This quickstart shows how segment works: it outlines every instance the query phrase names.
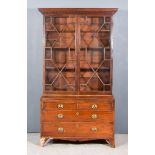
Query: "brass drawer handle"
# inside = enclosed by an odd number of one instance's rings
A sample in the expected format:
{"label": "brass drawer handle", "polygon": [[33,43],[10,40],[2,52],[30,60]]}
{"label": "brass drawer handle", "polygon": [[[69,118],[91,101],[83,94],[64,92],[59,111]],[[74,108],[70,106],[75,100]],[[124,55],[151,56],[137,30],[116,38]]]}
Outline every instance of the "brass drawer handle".
{"label": "brass drawer handle", "polygon": [[97,115],[96,114],[92,114],[91,118],[92,116],[92,119],[96,119],[97,117]]}
{"label": "brass drawer handle", "polygon": [[58,132],[62,133],[63,131],[64,133],[64,128],[60,127],[58,128]]}
{"label": "brass drawer handle", "polygon": [[57,108],[58,106],[58,109],[63,109],[64,107],[64,105],[62,104],[58,104]]}
{"label": "brass drawer handle", "polygon": [[97,130],[97,128],[96,127],[92,127],[91,130],[91,131],[96,132]]}
{"label": "brass drawer handle", "polygon": [[95,104],[94,104],[90,107],[93,109],[97,109],[97,105]]}
{"label": "brass drawer handle", "polygon": [[63,114],[59,114],[56,116],[60,119],[61,119],[65,116]]}

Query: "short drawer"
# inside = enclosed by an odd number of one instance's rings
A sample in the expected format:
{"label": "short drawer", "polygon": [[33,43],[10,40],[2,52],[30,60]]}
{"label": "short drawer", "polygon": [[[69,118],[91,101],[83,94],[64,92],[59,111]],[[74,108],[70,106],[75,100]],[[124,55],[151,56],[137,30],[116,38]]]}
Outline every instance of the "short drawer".
{"label": "short drawer", "polygon": [[82,120],[88,122],[98,121],[109,122],[113,122],[114,120],[114,114],[113,112],[103,111],[79,111],[79,117],[78,115],[79,120]]}
{"label": "short drawer", "polygon": [[71,100],[72,101],[68,100],[64,101],[66,100],[52,100],[50,101],[42,102],[41,107],[42,110],[74,110],[78,107],[77,106],[76,102]]}
{"label": "short drawer", "polygon": [[114,114],[113,112],[99,111],[80,111],[74,110],[72,111],[42,111],[41,114],[41,121],[44,122],[63,122],[76,121],[80,121],[78,122],[82,121],[85,122],[89,121],[90,122],[95,121],[99,121],[101,120],[105,122],[113,122],[114,120]]}
{"label": "short drawer", "polygon": [[60,123],[42,123],[41,125],[41,129],[42,135],[46,136],[50,136],[54,138],[57,137],[88,137],[93,138],[97,137],[101,138],[101,137],[105,138],[106,137],[110,137],[112,136],[114,131],[113,130],[113,124],[109,123],[105,123],[101,122],[97,123],[89,122],[82,123],[84,122],[75,122],[77,123],[71,122],[62,122]]}
{"label": "short drawer", "polygon": [[79,100],[77,101],[78,107],[78,109],[83,110],[88,110],[86,109],[93,110],[97,110],[108,111],[112,111],[113,109],[113,102],[112,101],[108,101],[96,100]]}

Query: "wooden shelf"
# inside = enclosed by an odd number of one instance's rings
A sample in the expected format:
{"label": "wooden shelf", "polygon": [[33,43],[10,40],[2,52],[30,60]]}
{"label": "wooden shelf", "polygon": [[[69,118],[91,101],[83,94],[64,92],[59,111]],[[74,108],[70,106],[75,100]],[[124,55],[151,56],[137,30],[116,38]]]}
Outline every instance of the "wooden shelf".
{"label": "wooden shelf", "polygon": [[[59,37],[57,38],[46,38],[46,41],[50,40],[48,41],[52,40],[56,40],[54,41],[61,39]],[[65,38],[66,39],[70,37],[65,37],[63,39]]]}
{"label": "wooden shelf", "polygon": [[[106,49],[110,49],[110,47],[81,47],[80,50],[87,50],[85,49],[90,50],[95,50]],[[45,49],[61,49],[59,50],[66,49],[75,50],[75,48],[65,47],[49,47],[45,46]]]}
{"label": "wooden shelf", "polygon": [[[80,68],[80,71],[84,72],[87,71],[92,72],[94,71],[90,68]],[[75,68],[64,68],[62,71],[64,72],[71,71],[75,71]],[[101,67],[100,69],[99,67],[98,71],[103,70],[108,70],[109,72],[110,68],[106,67]],[[58,71],[56,67],[44,67],[49,70],[53,70]],[[95,67],[94,68],[92,67],[95,71],[96,70],[98,69]],[[63,69],[61,68],[63,67],[58,67],[59,70]]]}
{"label": "wooden shelf", "polygon": [[[66,61],[76,61],[76,59],[69,59]],[[46,61],[51,60],[49,61],[53,61],[53,59],[49,59],[51,58],[47,59],[43,59]]]}
{"label": "wooden shelf", "polygon": [[[83,23],[81,21],[80,25],[81,25],[94,26],[94,25],[97,26],[102,26],[103,23],[85,23],[87,22]],[[105,22],[105,24],[110,24],[110,22]]]}
{"label": "wooden shelf", "polygon": [[99,32],[97,31],[81,31],[79,32],[86,33],[93,33],[106,32],[110,32],[110,30],[100,30]]}
{"label": "wooden shelf", "polygon": [[55,27],[63,25],[65,26],[68,25],[75,25],[75,23],[70,23],[64,22],[66,23],[54,23],[54,25]]}
{"label": "wooden shelf", "polygon": [[[65,68],[61,71],[75,71],[75,68]],[[45,68],[50,70],[54,70],[58,71],[56,67],[45,67]],[[63,69],[61,68],[63,67],[58,67],[59,70]]]}
{"label": "wooden shelf", "polygon": [[45,47],[45,49],[54,49],[59,50],[57,49],[62,50],[70,50],[68,49],[72,50],[75,50],[75,48],[63,47]]}
{"label": "wooden shelf", "polygon": [[86,50],[87,48],[87,52],[89,50],[97,50],[110,49],[110,47],[108,46],[104,47],[81,47],[80,50]]}
{"label": "wooden shelf", "polygon": [[[75,31],[67,31],[59,32],[55,30],[45,30],[46,32],[50,32],[63,33],[75,33]],[[82,33],[99,33],[96,31],[79,31]],[[101,30],[98,32],[110,32],[112,30]]]}
{"label": "wooden shelf", "polygon": [[[90,68],[80,68],[80,71],[84,72],[89,71],[89,72],[93,72],[94,71]],[[98,71],[108,70],[109,72],[110,68],[106,67],[101,67],[103,68],[99,68]],[[95,70],[97,70],[96,66],[95,68],[91,67]]]}
{"label": "wooden shelf", "polygon": [[105,48],[103,47],[81,47],[80,50],[87,50],[85,49],[90,50],[100,50]]}
{"label": "wooden shelf", "polygon": [[63,33],[73,33],[74,32],[75,34],[75,31],[66,31],[66,30],[62,32],[61,31],[51,30],[46,30],[44,31],[50,32]]}

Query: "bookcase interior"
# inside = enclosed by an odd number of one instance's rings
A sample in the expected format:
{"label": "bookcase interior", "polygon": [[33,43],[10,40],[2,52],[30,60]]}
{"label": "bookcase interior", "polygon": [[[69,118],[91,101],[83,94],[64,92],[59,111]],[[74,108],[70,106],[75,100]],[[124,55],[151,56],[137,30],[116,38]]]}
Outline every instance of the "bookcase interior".
{"label": "bookcase interior", "polygon": [[[112,87],[111,82],[111,72],[112,66],[110,37],[111,39],[111,17],[105,16],[101,17],[89,16],[81,16],[77,18],[80,20],[76,21],[77,17],[72,16],[56,17],[46,16],[44,22],[45,20],[45,46],[44,63],[45,68],[44,91],[78,91],[82,92],[97,91],[103,91],[101,92],[111,91]],[[77,27],[79,30],[80,34],[77,34]],[[79,80],[79,84],[77,87],[77,78]],[[79,41],[78,46],[76,42],[77,38]]]}

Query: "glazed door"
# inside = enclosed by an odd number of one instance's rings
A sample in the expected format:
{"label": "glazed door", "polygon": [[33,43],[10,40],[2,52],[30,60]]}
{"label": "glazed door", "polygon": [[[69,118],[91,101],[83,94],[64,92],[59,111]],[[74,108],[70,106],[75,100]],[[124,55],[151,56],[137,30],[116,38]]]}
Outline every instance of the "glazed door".
{"label": "glazed door", "polygon": [[111,47],[111,40],[110,42],[111,34],[111,17],[81,16],[66,16],[62,17],[45,16],[44,21],[45,37],[44,74],[44,92],[52,91],[73,92],[77,93],[82,92],[111,92],[112,84],[112,70]]}
{"label": "glazed door", "polygon": [[61,17],[45,16],[44,19],[44,25],[45,37],[44,35],[45,40],[44,71],[44,90],[45,92],[52,91],[72,91],[72,92],[76,91],[76,82],[75,84],[76,78],[76,70],[77,64],[76,66],[75,43],[75,21],[76,23],[75,17],[68,17],[70,16]]}
{"label": "glazed door", "polygon": [[104,17],[86,16],[82,16],[84,17],[79,17],[80,38],[79,46],[79,56],[80,76],[79,74],[80,83],[79,81],[80,92],[111,92],[112,83],[111,80],[111,69],[112,65],[111,54],[111,46],[110,42],[111,30],[111,17]]}

